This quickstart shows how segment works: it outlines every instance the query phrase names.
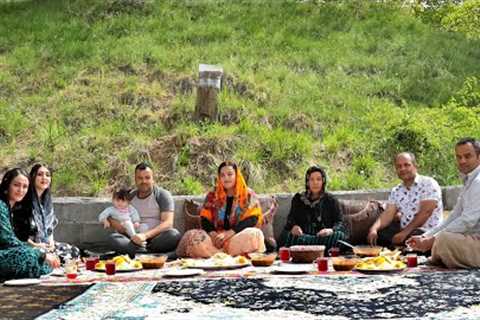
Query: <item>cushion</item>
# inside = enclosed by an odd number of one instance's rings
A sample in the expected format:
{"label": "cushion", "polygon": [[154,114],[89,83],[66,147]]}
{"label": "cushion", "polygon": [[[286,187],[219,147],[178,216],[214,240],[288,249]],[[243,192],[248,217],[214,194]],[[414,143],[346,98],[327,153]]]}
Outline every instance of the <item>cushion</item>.
{"label": "cushion", "polygon": [[340,200],[346,224],[350,235],[349,242],[355,245],[358,244],[367,244],[367,236],[370,228],[384,210],[385,206],[382,202],[365,200]]}
{"label": "cushion", "polygon": [[203,205],[193,200],[185,200],[184,203],[184,212],[185,232],[192,229],[200,229],[201,227],[201,219],[199,214],[202,206]]}
{"label": "cushion", "polygon": [[[273,227],[274,217],[277,211],[275,206],[271,209],[272,202],[271,198],[261,198],[260,201],[262,209],[263,214],[263,223],[261,229],[264,235],[265,240],[265,244],[267,247],[267,251],[271,251],[275,250],[277,246],[276,241],[274,235],[274,231]],[[185,232],[192,229],[201,229],[201,219],[199,215],[200,211],[202,207],[202,204],[193,200],[185,200],[184,203],[185,231]]]}
{"label": "cushion", "polygon": [[275,198],[273,197],[271,198],[261,198],[260,203],[262,208],[263,216],[263,223],[261,229],[264,235],[266,248],[267,252],[271,252],[277,250],[277,243],[275,239],[274,232],[274,218],[278,210],[278,204]]}

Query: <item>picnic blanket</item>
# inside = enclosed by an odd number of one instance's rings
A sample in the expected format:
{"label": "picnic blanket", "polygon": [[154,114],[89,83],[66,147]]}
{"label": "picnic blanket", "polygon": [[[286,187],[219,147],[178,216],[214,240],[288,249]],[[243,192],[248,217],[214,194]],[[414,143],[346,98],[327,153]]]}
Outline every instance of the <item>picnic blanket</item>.
{"label": "picnic blanket", "polygon": [[399,274],[359,276],[338,275],[326,276],[282,277],[259,278],[177,280],[161,281],[156,284],[148,283],[98,283],[81,296],[65,304],[62,309],[54,310],[40,317],[41,320],[86,318],[91,319],[115,319],[119,320],[138,319],[271,319],[280,317],[284,319],[470,319],[478,319],[480,315],[480,270],[462,270],[456,271],[413,272]]}
{"label": "picnic blanket", "polygon": [[38,286],[17,287],[0,286],[0,319],[32,319],[50,310],[58,307],[75,297],[81,295],[89,286],[83,286],[67,287],[63,286],[53,287],[46,287]]}

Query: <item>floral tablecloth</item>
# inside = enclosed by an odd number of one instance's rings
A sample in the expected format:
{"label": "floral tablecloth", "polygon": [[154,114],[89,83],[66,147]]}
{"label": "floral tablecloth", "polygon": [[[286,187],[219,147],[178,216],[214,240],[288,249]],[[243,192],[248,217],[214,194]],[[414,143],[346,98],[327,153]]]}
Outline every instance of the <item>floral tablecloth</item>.
{"label": "floral tablecloth", "polygon": [[81,296],[64,305],[62,309],[53,311],[39,318],[43,320],[58,319],[146,319],[275,319],[280,317],[284,319],[448,319],[480,319],[480,270],[458,271],[413,272],[393,275],[353,276],[340,275],[328,276],[316,276],[253,278],[238,278],[160,281],[156,284],[150,283],[98,283]]}

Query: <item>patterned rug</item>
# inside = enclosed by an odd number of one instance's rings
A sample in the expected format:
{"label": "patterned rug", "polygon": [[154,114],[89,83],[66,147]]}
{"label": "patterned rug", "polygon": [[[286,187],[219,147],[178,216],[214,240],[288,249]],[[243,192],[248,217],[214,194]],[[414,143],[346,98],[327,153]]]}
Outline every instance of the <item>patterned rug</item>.
{"label": "patterned rug", "polygon": [[81,294],[90,286],[60,287],[29,286],[27,287],[16,287],[0,286],[0,319],[32,319],[52,309],[59,307],[64,303]]}
{"label": "patterned rug", "polygon": [[81,296],[69,302],[60,310],[55,310],[39,318],[43,320],[58,319],[115,319],[119,320],[136,319],[271,319],[279,318],[286,319],[451,319],[480,319],[480,270],[475,271],[457,271],[424,273],[407,273],[398,275],[352,276],[312,276],[289,278],[284,277],[261,279],[252,278],[169,281],[163,281],[156,284],[144,283],[101,283],[97,284]]}

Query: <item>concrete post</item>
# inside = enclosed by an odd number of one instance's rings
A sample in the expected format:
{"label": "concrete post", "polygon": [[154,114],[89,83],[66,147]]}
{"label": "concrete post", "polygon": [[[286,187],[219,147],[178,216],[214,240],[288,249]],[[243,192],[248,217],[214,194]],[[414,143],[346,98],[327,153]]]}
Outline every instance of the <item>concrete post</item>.
{"label": "concrete post", "polygon": [[205,120],[216,121],[218,118],[218,108],[217,95],[221,87],[221,79],[223,75],[223,68],[213,65],[199,64],[199,79],[197,89],[197,96],[195,110],[195,119],[200,121]]}

